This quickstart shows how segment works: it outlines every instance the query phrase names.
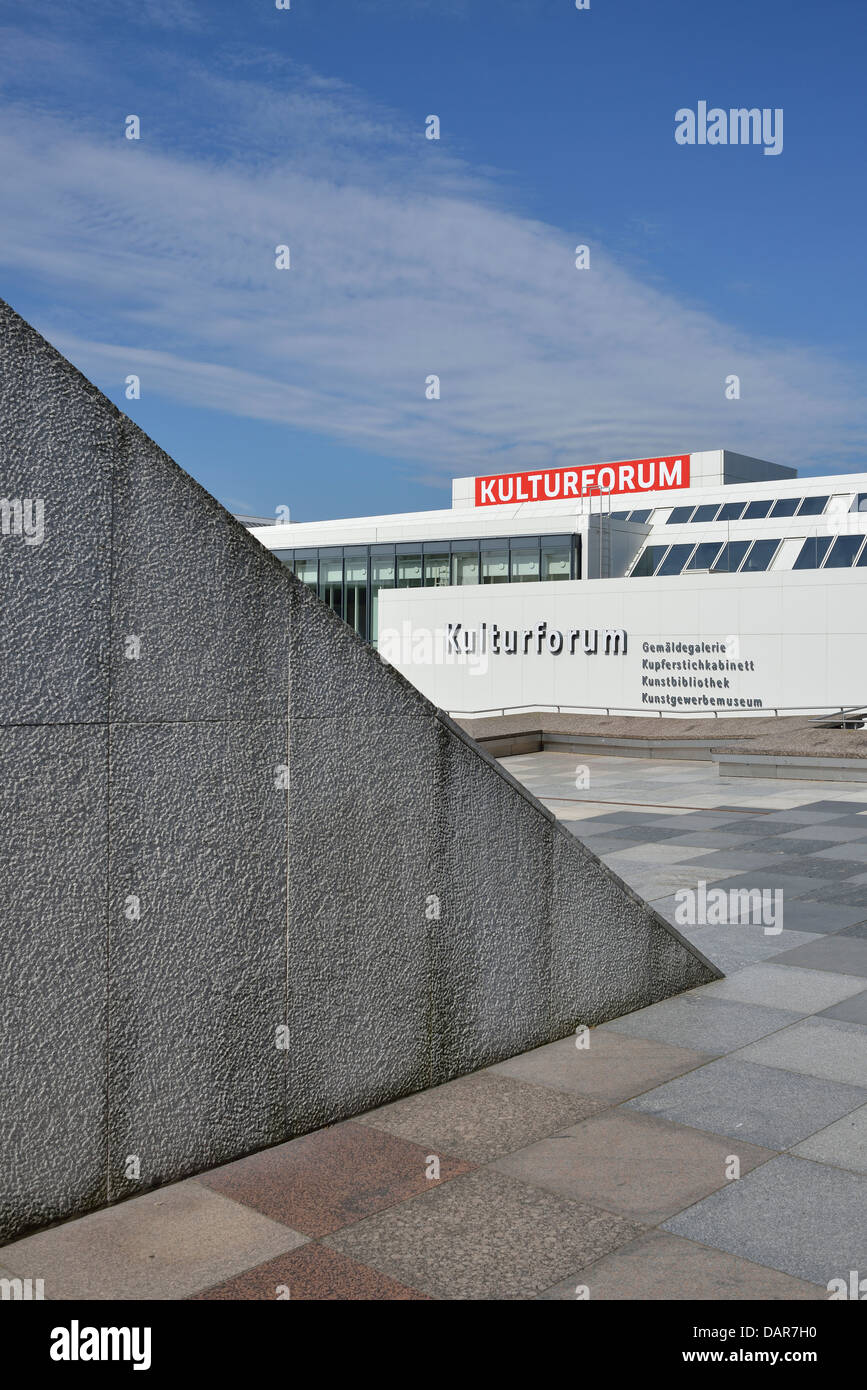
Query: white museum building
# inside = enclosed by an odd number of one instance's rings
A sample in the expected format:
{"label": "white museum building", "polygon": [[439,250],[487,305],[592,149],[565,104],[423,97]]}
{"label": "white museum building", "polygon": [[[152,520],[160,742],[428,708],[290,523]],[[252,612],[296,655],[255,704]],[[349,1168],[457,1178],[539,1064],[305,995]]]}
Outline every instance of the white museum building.
{"label": "white museum building", "polygon": [[539,709],[585,712],[708,715],[824,711],[867,706],[867,472],[797,478],[796,470],[723,450],[454,479],[449,509],[308,523],[250,525],[251,532],[442,709],[458,715]]}

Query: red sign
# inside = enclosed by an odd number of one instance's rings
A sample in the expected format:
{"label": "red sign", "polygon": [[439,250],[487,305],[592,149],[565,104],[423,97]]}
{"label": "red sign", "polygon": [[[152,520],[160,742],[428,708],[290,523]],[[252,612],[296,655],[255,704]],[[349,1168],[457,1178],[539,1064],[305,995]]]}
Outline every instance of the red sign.
{"label": "red sign", "polygon": [[608,494],[626,494],[688,488],[690,475],[690,455],[634,460],[583,467],[559,468],[475,478],[475,506],[565,500]]}

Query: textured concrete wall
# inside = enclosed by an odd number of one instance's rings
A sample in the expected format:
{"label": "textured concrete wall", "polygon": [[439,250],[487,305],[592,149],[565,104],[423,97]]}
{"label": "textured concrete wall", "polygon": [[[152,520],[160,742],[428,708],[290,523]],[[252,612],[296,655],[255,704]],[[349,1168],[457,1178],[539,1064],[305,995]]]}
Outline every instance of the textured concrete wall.
{"label": "textured concrete wall", "polygon": [[[0,494],[45,501],[44,540],[31,546],[13,531],[0,537],[2,676],[0,687],[0,830],[2,835],[0,1239],[117,1200],[438,1082],[703,982],[716,973],[468,738],[298,583],[212,499],[10,309],[0,303]],[[431,894],[440,900],[439,920],[427,916]]]}

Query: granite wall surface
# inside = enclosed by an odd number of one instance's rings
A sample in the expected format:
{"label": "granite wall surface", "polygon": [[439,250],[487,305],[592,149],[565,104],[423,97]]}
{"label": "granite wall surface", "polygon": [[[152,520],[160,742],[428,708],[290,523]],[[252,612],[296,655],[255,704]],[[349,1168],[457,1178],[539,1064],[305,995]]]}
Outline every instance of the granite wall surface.
{"label": "granite wall surface", "polygon": [[0,301],[0,561],[2,665],[0,739],[0,1241],[207,1168],[610,1018],[714,978],[717,972],[472,741],[359,639],[25,322]]}

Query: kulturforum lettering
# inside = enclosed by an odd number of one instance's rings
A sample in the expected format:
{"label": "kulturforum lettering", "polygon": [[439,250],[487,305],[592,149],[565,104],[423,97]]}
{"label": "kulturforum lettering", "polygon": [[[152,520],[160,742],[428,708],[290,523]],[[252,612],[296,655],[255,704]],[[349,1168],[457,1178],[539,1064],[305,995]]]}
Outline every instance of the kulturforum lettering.
{"label": "kulturforum lettering", "polygon": [[446,631],[446,651],[453,655],[511,655],[548,654],[556,656],[566,652],[574,656],[579,650],[586,655],[626,655],[627,635],[625,629],[572,628],[565,632],[548,626],[544,621],[529,629],[507,628],[483,621],[476,628],[464,628],[463,623],[448,623]]}

